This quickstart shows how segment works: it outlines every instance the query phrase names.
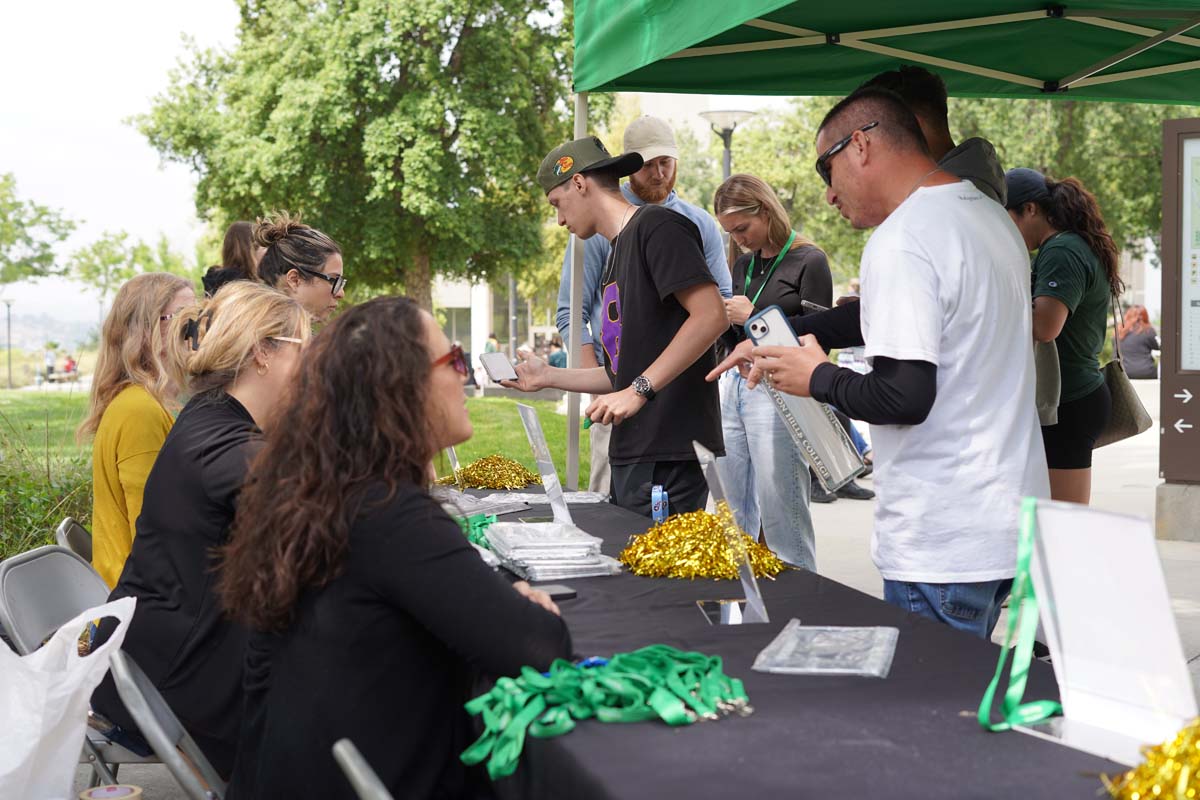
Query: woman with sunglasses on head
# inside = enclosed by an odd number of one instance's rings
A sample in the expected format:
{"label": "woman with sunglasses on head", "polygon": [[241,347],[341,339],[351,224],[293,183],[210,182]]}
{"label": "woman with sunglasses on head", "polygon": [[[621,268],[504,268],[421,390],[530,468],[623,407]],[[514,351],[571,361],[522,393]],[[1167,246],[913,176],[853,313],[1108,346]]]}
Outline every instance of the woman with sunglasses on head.
{"label": "woman with sunglasses on head", "polygon": [[254,243],[266,249],[258,263],[257,272],[259,280],[285,292],[294,298],[311,314],[314,321],[321,323],[328,321],[343,298],[346,282],[341,247],[327,235],[302,223],[284,211],[257,222],[254,231]]}
{"label": "woman with sunglasses on head", "polygon": [[[178,384],[192,395],[169,434],[150,473],[131,555],[110,598],[137,597],[137,609],[122,647],[145,672],[218,771],[226,776],[231,771],[241,712],[245,631],[223,615],[215,594],[214,551],[226,543],[248,463],[264,431],[271,430],[289,390],[311,327],[309,315],[296,301],[264,285],[241,280],[223,287],[214,298],[176,314],[169,332],[167,362]],[[133,734],[137,729],[117,695],[111,677],[106,677],[93,695],[93,710]],[[112,630],[109,622],[101,624],[98,639],[103,642]]]}
{"label": "woman with sunglasses on head", "polygon": [[438,450],[467,440],[472,432],[462,384],[468,367],[431,316],[407,298],[383,296],[341,313],[314,341],[284,412],[290,423],[270,431],[242,495],[230,545],[224,549],[219,591],[232,617],[253,630],[247,650],[246,707],[238,761],[227,797],[349,797],[349,787],[329,751],[338,738],[352,739],[392,793],[408,798],[489,796],[491,791],[478,768],[467,769],[458,758],[474,737],[464,708],[478,673],[516,676],[525,665],[539,671],[571,653],[569,633],[550,598],[522,583],[512,584],[484,564],[458,527],[426,490],[426,467]]}
{"label": "woman with sunglasses on head", "polygon": [[118,292],[102,328],[99,353],[91,390],[88,414],[77,430],[80,440],[93,435],[93,566],[110,588],[116,584],[131,549],[148,474],[172,426],[179,387],[171,381],[164,364],[168,326],[174,313],[196,300],[191,282],[181,277],[164,273],[147,273],[128,280]]}

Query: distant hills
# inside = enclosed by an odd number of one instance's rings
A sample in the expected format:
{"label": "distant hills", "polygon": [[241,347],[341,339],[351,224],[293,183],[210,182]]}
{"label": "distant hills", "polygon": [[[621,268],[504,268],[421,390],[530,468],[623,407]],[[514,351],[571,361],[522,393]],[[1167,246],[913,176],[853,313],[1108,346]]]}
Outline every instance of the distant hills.
{"label": "distant hills", "polygon": [[[43,349],[47,342],[56,342],[63,350],[75,350],[95,339],[98,328],[97,321],[87,322],[76,320],[63,320],[45,313],[37,314],[26,314],[12,313],[12,346],[14,350],[39,351]],[[0,305],[0,347],[4,347],[6,333],[4,313],[5,309]]]}

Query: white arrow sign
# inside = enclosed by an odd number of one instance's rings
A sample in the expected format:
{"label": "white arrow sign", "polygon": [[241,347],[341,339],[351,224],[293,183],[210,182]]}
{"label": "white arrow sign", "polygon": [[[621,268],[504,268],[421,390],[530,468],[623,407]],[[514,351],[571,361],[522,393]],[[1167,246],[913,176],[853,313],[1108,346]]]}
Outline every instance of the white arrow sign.
{"label": "white arrow sign", "polygon": [[1189,403],[1193,396],[1189,390],[1185,388],[1179,393],[1173,394],[1174,398],[1182,400],[1183,404]]}
{"label": "white arrow sign", "polygon": [[1176,421],[1173,427],[1180,433],[1183,433],[1185,429],[1190,429],[1194,427],[1192,424],[1185,423],[1182,419]]}

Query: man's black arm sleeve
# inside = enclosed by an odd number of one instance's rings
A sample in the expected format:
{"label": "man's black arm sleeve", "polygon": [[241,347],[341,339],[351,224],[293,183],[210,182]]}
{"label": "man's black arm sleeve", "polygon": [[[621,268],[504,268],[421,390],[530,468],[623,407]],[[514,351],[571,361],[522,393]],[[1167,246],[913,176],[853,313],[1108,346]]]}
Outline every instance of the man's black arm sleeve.
{"label": "man's black arm sleeve", "polygon": [[873,371],[865,375],[828,363],[820,364],[813,373],[810,382],[810,392],[815,399],[833,405],[851,417],[874,424],[915,425],[925,421],[936,397],[937,366],[929,362],[913,360],[898,360],[877,356],[873,359]]}
{"label": "man's black arm sleeve", "polygon": [[814,335],[824,350],[837,349],[864,345],[860,322],[860,301],[852,301],[823,312],[811,313],[787,318],[798,338],[808,333]]}

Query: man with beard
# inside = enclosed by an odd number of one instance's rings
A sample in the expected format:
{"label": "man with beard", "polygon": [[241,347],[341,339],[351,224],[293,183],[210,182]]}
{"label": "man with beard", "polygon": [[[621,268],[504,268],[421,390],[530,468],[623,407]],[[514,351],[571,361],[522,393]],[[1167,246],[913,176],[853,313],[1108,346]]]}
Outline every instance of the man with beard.
{"label": "man with beard", "polygon": [[[732,296],[731,276],[720,231],[714,219],[703,209],[680,198],[674,190],[677,174],[678,150],[672,128],[666,121],[652,116],[642,116],[631,122],[625,131],[623,145],[625,153],[637,152],[643,158],[643,165],[621,188],[622,195],[632,205],[656,204],[681,214],[693,222],[700,230],[704,256],[721,296],[726,299]],[[575,346],[581,368],[604,366],[604,356],[598,332],[601,324],[601,275],[612,249],[605,236],[594,236],[582,243],[584,250],[583,330],[578,340],[572,339],[570,329],[570,282],[572,267],[570,248],[564,253],[557,312],[557,325],[567,349]],[[589,490],[608,494],[610,487],[610,468],[608,454],[611,426],[597,423],[590,427],[591,445]]]}

